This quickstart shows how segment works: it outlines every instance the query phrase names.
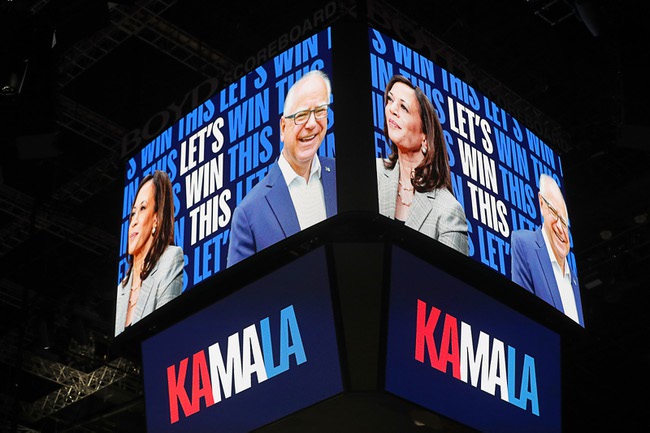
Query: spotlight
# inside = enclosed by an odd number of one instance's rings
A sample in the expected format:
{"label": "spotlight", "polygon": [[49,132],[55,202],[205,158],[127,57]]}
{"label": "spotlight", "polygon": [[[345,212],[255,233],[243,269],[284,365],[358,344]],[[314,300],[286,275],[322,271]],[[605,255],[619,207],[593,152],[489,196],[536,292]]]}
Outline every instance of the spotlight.
{"label": "spotlight", "polygon": [[27,71],[28,64],[28,60],[25,60],[22,64],[18,64],[12,68],[11,66],[2,71],[0,86],[0,95],[8,97],[16,96],[21,93]]}
{"label": "spotlight", "polygon": [[40,349],[47,350],[51,348],[52,346],[47,322],[43,319],[38,320],[38,334],[37,339],[38,337],[37,344]]}

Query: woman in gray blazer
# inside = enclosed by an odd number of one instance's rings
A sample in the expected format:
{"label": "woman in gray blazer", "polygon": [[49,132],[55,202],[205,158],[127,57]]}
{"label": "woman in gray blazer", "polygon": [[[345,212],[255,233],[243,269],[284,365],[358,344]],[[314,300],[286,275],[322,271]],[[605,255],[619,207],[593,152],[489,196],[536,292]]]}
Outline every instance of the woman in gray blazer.
{"label": "woman in gray blazer", "polygon": [[464,210],[453,194],[447,150],[441,125],[432,103],[422,91],[403,76],[395,74],[387,84],[384,97],[385,107],[384,133],[389,140],[392,152],[386,160],[378,158],[377,165],[379,209],[381,214],[398,221],[467,255],[468,251],[468,228]]}
{"label": "woman in gray blazer", "polygon": [[132,209],[128,235],[128,255],[129,269],[125,278],[118,286],[116,309],[115,336],[120,334],[124,329],[171,300],[181,293],[184,262],[182,249],[174,245],[174,208],[171,181],[165,172],[158,170],[147,176],[140,183]]}

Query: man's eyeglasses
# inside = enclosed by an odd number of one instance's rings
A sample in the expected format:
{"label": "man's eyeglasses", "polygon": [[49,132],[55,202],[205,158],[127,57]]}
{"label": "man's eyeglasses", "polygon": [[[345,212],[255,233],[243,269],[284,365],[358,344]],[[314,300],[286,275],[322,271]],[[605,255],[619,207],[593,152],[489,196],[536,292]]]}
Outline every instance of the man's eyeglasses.
{"label": "man's eyeglasses", "polygon": [[567,221],[565,220],[553,206],[545,197],[540,194],[540,196],[544,202],[545,202],[551,213],[556,222],[558,219],[564,227],[568,230],[569,229]]}
{"label": "man's eyeglasses", "polygon": [[294,123],[298,126],[306,123],[309,119],[313,112],[316,120],[327,118],[329,104],[325,104],[315,108],[311,110],[305,110],[299,111],[293,114],[288,116],[283,116],[287,119],[293,119]]}

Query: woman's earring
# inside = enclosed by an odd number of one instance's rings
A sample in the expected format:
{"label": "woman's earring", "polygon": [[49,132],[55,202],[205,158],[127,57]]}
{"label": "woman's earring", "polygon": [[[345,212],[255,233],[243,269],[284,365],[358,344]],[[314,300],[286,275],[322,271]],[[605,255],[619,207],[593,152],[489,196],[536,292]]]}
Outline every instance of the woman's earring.
{"label": "woman's earring", "polygon": [[152,232],[152,236],[154,236],[156,231],[156,227],[153,227]]}
{"label": "woman's earring", "polygon": [[423,141],[421,148],[421,151],[423,155],[426,155],[427,153],[428,148],[427,147],[426,141]]}

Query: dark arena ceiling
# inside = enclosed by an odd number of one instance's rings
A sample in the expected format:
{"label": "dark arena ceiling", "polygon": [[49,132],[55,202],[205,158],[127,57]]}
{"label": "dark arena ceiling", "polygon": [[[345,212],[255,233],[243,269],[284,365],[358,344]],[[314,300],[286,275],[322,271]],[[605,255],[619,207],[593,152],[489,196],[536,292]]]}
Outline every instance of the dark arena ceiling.
{"label": "dark arena ceiling", "polygon": [[[43,432],[145,432],[145,422],[140,366],[112,353],[114,291],[122,198],[123,154],[172,116],[205,99],[244,69],[268,57],[274,42],[287,35],[305,36],[347,13],[359,13],[366,5],[352,1],[267,1],[263,3],[156,0],[106,2],[99,0],[0,0],[0,265],[1,347],[0,431]],[[579,344],[575,362],[565,367],[563,382],[570,398],[563,404],[567,432],[650,431],[644,395],[650,384],[645,370],[650,363],[650,327],[647,318],[650,259],[648,216],[650,206],[649,38],[650,7],[644,2],[549,0],[517,0],[494,2],[474,0],[368,2],[367,9],[398,28],[414,22],[404,36],[426,34],[443,42],[449,48],[439,56],[466,71],[482,71],[465,78],[483,92],[495,91],[510,95],[509,102],[543,119],[554,140],[547,142],[562,155],[588,334]]]}

